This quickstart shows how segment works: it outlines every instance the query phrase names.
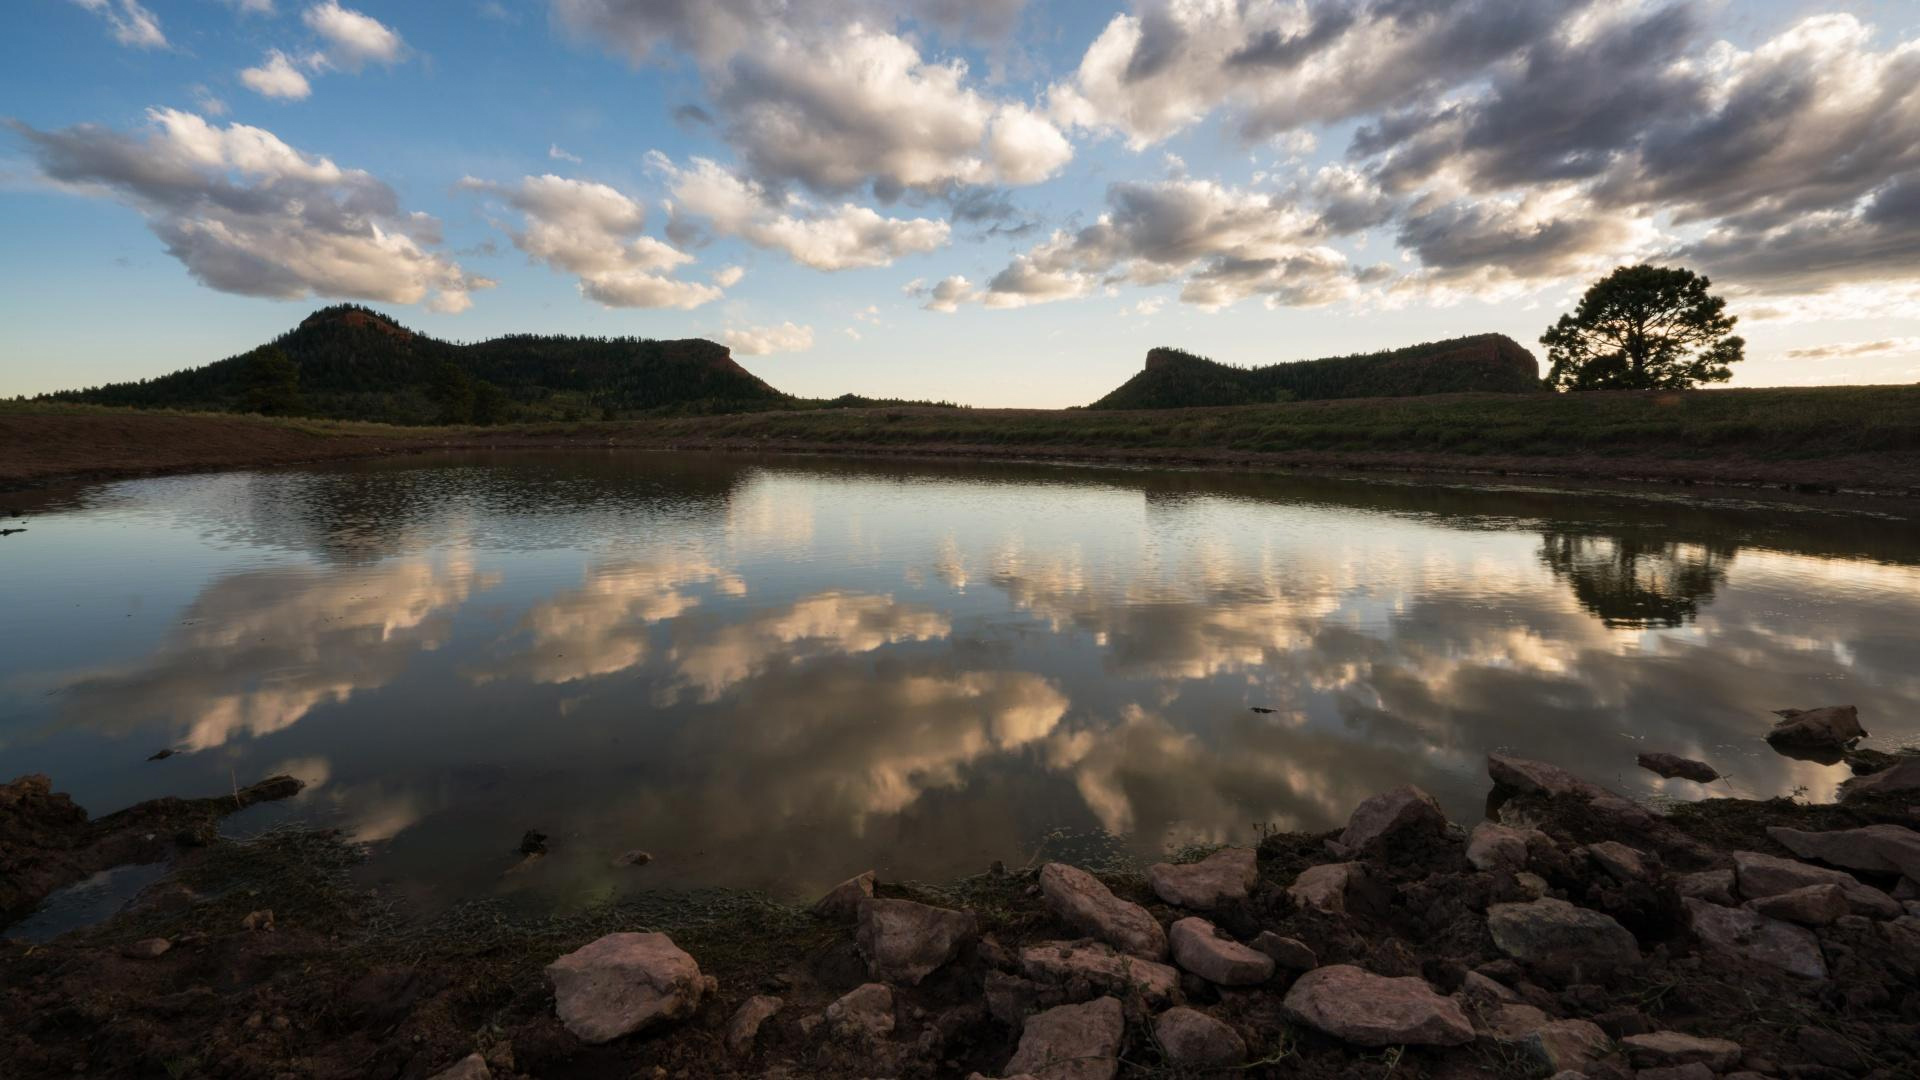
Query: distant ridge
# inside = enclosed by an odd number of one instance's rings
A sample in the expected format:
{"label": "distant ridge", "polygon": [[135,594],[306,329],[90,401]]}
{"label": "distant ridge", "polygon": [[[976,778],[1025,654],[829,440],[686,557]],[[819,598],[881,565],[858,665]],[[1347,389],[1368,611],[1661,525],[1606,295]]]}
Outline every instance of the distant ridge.
{"label": "distant ridge", "polygon": [[150,379],[48,395],[57,400],[132,407],[247,412],[379,421],[398,424],[491,423],[512,420],[603,418],[639,412],[730,412],[786,405],[793,400],[739,366],[726,346],[702,339],[669,340],[512,335],[469,344],[442,341],[407,329],[386,315],[358,305],[336,305],[316,311],[270,344],[214,363]]}
{"label": "distant ridge", "polygon": [[1245,368],[1219,363],[1172,347],[1150,349],[1142,371],[1088,408],[1103,410],[1183,408],[1379,396],[1412,396],[1458,392],[1544,393],[1537,361],[1530,352],[1503,334],[1486,334],[1374,353]]}

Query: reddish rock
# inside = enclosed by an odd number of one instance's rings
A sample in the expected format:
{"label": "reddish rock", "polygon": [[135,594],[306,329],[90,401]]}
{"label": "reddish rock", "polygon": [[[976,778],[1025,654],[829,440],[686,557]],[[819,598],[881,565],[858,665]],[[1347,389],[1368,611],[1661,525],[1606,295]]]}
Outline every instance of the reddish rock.
{"label": "reddish rock", "polygon": [[1229,1067],[1241,1064],[1247,1057],[1246,1044],[1239,1034],[1224,1022],[1192,1008],[1176,1007],[1163,1013],[1154,1020],[1154,1036],[1171,1063],[1180,1068],[1205,1069]]}
{"label": "reddish rock", "polygon": [[978,933],[974,915],[895,899],[868,899],[860,903],[855,945],[868,964],[869,972],[874,979],[905,985],[918,985],[926,976],[952,960],[963,945]]}
{"label": "reddish rock", "polygon": [[1164,960],[1168,951],[1165,931],[1142,906],[1115,897],[1105,885],[1083,870],[1060,863],[1049,863],[1040,873],[1040,886],[1046,906],[1059,919],[1078,930],[1099,938],[1132,955],[1149,960]]}
{"label": "reddish rock", "polygon": [[701,974],[693,958],[676,946],[664,933],[614,933],[598,939],[547,965],[546,974],[555,991],[557,1013],[569,1032],[587,1043],[603,1043],[664,1021],[683,1019],[694,1014],[716,983]]}
{"label": "reddish rock", "polygon": [[1257,878],[1257,858],[1254,850],[1243,848],[1225,848],[1191,864],[1155,864],[1148,869],[1148,880],[1156,895],[1169,904],[1196,910],[1211,910],[1227,902],[1245,899]]}
{"label": "reddish rock", "polygon": [[1350,965],[1333,965],[1315,969],[1297,980],[1284,998],[1283,1011],[1290,1019],[1352,1044],[1368,1047],[1404,1045],[1454,1046],[1472,1042],[1476,1035],[1460,1005],[1434,991],[1424,980],[1414,977],[1392,978],[1376,975]]}
{"label": "reddish rock", "polygon": [[1229,986],[1250,986],[1262,983],[1272,976],[1276,964],[1272,957],[1234,941],[1205,919],[1195,916],[1174,922],[1169,934],[1173,956],[1180,967],[1218,985]]}
{"label": "reddish rock", "polygon": [[1001,1073],[1006,1077],[1029,1074],[1037,1080],[1112,1080],[1118,1069],[1118,1054],[1125,1035],[1125,1019],[1119,1000],[1103,996],[1089,1003],[1057,1006],[1027,1019],[1016,1051]]}
{"label": "reddish rock", "polygon": [[1354,810],[1344,831],[1330,846],[1341,857],[1352,857],[1397,837],[1416,834],[1436,834],[1446,829],[1447,821],[1443,810],[1430,795],[1414,785],[1404,785],[1389,791],[1366,799]]}

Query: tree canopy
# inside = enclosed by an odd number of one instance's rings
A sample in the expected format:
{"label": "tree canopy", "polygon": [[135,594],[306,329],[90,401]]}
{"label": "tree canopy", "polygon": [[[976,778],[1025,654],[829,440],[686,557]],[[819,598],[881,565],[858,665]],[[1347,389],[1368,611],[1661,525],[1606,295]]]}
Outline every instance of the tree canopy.
{"label": "tree canopy", "polygon": [[1619,268],[1589,288],[1574,312],[1563,316],[1540,340],[1548,348],[1551,365],[1546,381],[1560,390],[1626,389],[1684,389],[1704,383],[1723,382],[1731,377],[1730,365],[1744,358],[1744,339],[1731,334],[1737,318],[1725,313],[1726,301],[1709,293],[1710,279],[1685,269],[1640,265]]}

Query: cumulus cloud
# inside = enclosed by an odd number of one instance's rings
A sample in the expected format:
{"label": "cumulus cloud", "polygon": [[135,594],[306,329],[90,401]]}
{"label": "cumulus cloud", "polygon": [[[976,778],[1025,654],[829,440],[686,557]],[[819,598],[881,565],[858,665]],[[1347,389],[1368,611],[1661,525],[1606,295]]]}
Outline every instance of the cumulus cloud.
{"label": "cumulus cloud", "polygon": [[118,43],[129,47],[143,49],[167,48],[169,43],[162,30],[157,15],[136,0],[71,0],[77,5],[101,17]]}
{"label": "cumulus cloud", "polygon": [[923,307],[927,310],[950,314],[956,312],[961,304],[980,298],[979,290],[964,276],[954,274],[930,286],[918,280],[910,284],[906,290],[909,295],[926,300]]}
{"label": "cumulus cloud", "polygon": [[335,0],[327,0],[309,7],[303,14],[302,22],[326,42],[325,57],[329,65],[347,71],[357,71],[369,63],[388,65],[398,62],[405,53],[405,44],[399,34],[378,20],[361,12],[343,7]]}
{"label": "cumulus cloud", "polygon": [[260,65],[242,70],[239,75],[243,85],[264,96],[288,100],[306,99],[311,93],[311,86],[308,79],[295,65],[292,59],[278,49],[271,49]]}
{"label": "cumulus cloud", "polygon": [[946,244],[952,229],[947,222],[924,218],[892,218],[851,202],[817,209],[796,198],[777,202],[770,191],[756,181],[743,177],[708,159],[696,158],[684,170],[657,153],[650,156],[650,165],[666,178],[671,195],[669,235],[691,238],[699,231],[694,218],[722,235],[737,236],[758,247],[779,251],[805,266],[823,270],[884,266],[903,256],[935,250]]}
{"label": "cumulus cloud", "polygon": [[789,321],[778,325],[724,330],[722,337],[723,343],[736,352],[746,355],[766,355],[783,352],[802,352],[813,348],[814,334],[810,326],[797,325]]}
{"label": "cumulus cloud", "polygon": [[470,177],[461,180],[459,188],[494,196],[523,215],[524,227],[506,230],[517,248],[554,270],[576,275],[581,294],[606,306],[691,309],[720,298],[722,288],[665,276],[667,271],[693,261],[693,256],[643,232],[645,212],[637,202],[608,185],[547,175],[525,177],[516,184],[494,183]]}
{"label": "cumulus cloud", "polygon": [[10,126],[28,142],[42,176],[79,193],[114,198],[136,209],[172,255],[199,281],[222,292],[287,299],[316,296],[427,304],[437,310],[460,311],[470,306],[469,292],[494,283],[465,273],[457,263],[428,249],[438,243],[438,223],[428,215],[401,211],[394,191],[372,175],[293,148],[266,130],[236,123],[221,127],[192,112],[153,108],[145,134],[133,135],[90,125],[45,132],[15,121]]}

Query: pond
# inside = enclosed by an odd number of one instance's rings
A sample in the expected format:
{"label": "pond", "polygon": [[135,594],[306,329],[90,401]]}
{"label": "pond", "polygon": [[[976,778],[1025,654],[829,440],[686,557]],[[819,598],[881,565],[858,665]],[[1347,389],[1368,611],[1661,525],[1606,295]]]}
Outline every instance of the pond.
{"label": "pond", "polygon": [[[1337,826],[1364,796],[1412,781],[1466,822],[1483,812],[1486,752],[1500,748],[1562,764],[1640,798],[1700,798],[1708,789],[1638,770],[1639,750],[1704,757],[1729,775],[1719,793],[1829,799],[1848,770],[1775,755],[1761,739],[1774,709],[1853,703],[1881,748],[1920,738],[1920,530],[1899,510],[1767,505],[1681,488],[1628,495],[1394,480],[609,452],[480,454],[139,480],[90,487],[29,515],[28,530],[0,541],[0,777],[42,771],[96,815],[161,795],[214,795],[280,771],[308,781],[303,795],[229,819],[233,833],[294,821],[334,826],[369,846],[368,879],[425,908],[495,894],[564,909],[652,887],[739,886],[802,899],[868,867],[891,879],[944,879],[1050,854],[1153,856],[1171,845]],[[527,829],[551,836],[548,857],[516,870]],[[612,863],[636,847],[654,856],[643,868]]]}

